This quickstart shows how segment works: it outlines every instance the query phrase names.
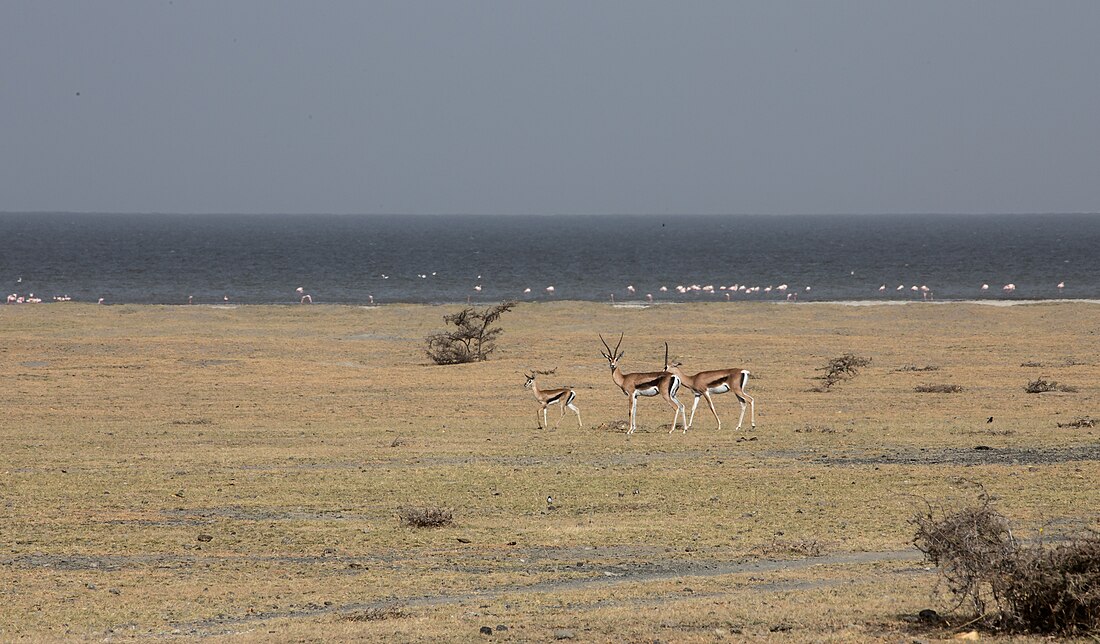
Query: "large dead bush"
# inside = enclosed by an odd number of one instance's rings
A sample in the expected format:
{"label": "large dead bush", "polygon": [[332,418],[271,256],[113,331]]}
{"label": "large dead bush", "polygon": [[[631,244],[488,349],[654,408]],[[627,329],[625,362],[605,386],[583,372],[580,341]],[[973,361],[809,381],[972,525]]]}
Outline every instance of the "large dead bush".
{"label": "large dead bush", "polygon": [[480,311],[467,307],[457,313],[444,316],[444,322],[455,327],[453,331],[436,333],[426,339],[428,356],[438,365],[460,364],[487,360],[489,355],[495,350],[495,340],[504,330],[496,325],[501,316],[515,307],[516,302],[504,302]]}
{"label": "large dead bush", "polygon": [[817,377],[823,382],[815,391],[828,391],[834,385],[841,381],[850,379],[856,376],[861,369],[869,365],[873,359],[855,355],[850,352],[830,360],[818,370],[824,372],[822,376]]}
{"label": "large dead bush", "polygon": [[984,496],[979,505],[950,511],[930,505],[911,520],[916,527],[914,545],[925,554],[928,561],[939,568],[945,587],[957,602],[957,607],[970,606],[978,616],[976,621],[997,630],[1065,635],[1084,635],[1100,633],[1100,536],[1093,534],[1055,545],[1043,543],[1023,543],[1013,536],[1006,518],[991,507]]}

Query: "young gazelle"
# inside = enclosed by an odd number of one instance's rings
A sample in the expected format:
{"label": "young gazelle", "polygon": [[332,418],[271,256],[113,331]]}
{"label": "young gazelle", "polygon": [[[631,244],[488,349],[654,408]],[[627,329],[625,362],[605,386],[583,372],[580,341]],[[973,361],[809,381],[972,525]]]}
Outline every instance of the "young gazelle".
{"label": "young gazelle", "polygon": [[688,376],[680,370],[681,362],[668,363],[666,343],[666,360],[665,369],[679,377],[685,386],[694,393],[694,401],[691,416],[686,427],[691,427],[700,397],[705,397],[718,425],[721,430],[721,421],[716,412],[711,396],[732,391],[740,402],[741,410],[737,429],[741,429],[747,401],[751,411],[750,416],[751,427],[755,429],[755,412],[754,399],[743,391],[751,372],[741,369],[728,369],[704,371]]}
{"label": "young gazelle", "polygon": [[674,417],[670,434],[675,431],[678,417],[684,417],[683,430],[686,434],[687,426],[685,406],[677,399],[676,395],[680,385],[680,377],[666,371],[654,372],[622,373],[618,366],[618,362],[625,352],[618,352],[623,338],[622,334],[614,350],[599,336],[608,352],[601,354],[608,360],[613,380],[630,399],[630,409],[629,413],[630,427],[627,433],[632,435],[636,428],[636,412],[637,400],[639,396],[653,397],[659,395],[675,408]]}
{"label": "young gazelle", "polygon": [[[575,392],[571,387],[540,390],[536,381],[537,375],[549,375],[554,373],[557,369],[548,371],[534,371],[529,375],[525,374],[526,380],[524,388],[530,388],[541,405],[540,409],[542,416],[542,421],[538,428],[543,429],[547,424],[547,407],[554,402],[559,403],[561,410],[561,415],[554,427],[559,425],[567,408],[576,413],[579,427],[583,427],[579,410],[573,403],[576,396]],[[538,420],[538,411],[535,416]]]}

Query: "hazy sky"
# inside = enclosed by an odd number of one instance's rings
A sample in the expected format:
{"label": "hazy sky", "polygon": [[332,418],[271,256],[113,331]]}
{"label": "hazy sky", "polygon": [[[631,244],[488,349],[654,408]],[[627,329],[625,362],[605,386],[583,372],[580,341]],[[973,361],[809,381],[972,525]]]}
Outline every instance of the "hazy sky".
{"label": "hazy sky", "polygon": [[269,0],[3,1],[0,13],[0,211],[443,213],[768,213],[1096,212],[1100,203],[1100,1],[1003,0],[676,2],[578,0],[276,2]]}

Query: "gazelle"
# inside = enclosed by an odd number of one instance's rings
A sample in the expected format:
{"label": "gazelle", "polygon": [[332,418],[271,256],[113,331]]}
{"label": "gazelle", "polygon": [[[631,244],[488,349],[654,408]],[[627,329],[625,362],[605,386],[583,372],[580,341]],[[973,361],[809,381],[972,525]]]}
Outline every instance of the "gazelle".
{"label": "gazelle", "polygon": [[[571,409],[577,416],[579,427],[583,427],[579,410],[573,403],[576,396],[575,392],[571,387],[548,389],[543,390],[538,387],[536,380],[537,375],[549,375],[554,373],[556,369],[548,371],[534,371],[529,375],[525,374],[526,380],[524,388],[531,388],[541,406],[542,422],[539,426],[540,430],[547,426],[547,407],[554,402],[559,403],[561,410],[561,415],[555,425],[557,428],[565,414],[566,408]],[[538,420],[538,411],[535,416]]]}
{"label": "gazelle", "polygon": [[653,372],[624,373],[619,369],[618,362],[625,353],[618,351],[623,338],[622,334],[616,346],[613,350],[600,335],[601,340],[608,352],[600,352],[608,360],[613,380],[630,399],[630,410],[629,415],[630,427],[627,433],[632,435],[636,428],[636,412],[637,400],[639,396],[653,397],[659,395],[675,408],[674,417],[670,434],[675,431],[677,419],[683,416],[684,420],[683,430],[686,434],[687,426],[685,406],[677,399],[676,395],[680,385],[680,377],[666,371]]}
{"label": "gazelle", "polygon": [[740,402],[741,410],[737,429],[741,429],[747,401],[750,408],[750,416],[751,428],[755,429],[755,418],[754,399],[743,391],[751,372],[741,369],[728,369],[704,371],[688,376],[680,370],[681,362],[668,363],[666,343],[666,357],[665,370],[680,378],[681,382],[694,393],[694,401],[691,416],[687,423],[687,428],[691,427],[700,398],[704,396],[721,430],[721,421],[716,412],[711,396],[732,391]]}

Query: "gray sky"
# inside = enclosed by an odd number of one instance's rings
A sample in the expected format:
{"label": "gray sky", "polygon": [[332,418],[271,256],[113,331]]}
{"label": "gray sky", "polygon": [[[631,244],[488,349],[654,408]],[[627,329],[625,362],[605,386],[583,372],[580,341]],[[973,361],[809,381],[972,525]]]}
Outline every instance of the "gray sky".
{"label": "gray sky", "polygon": [[346,2],[5,0],[0,9],[0,211],[444,213],[773,213],[1098,212],[1100,206],[1100,1],[997,0],[680,2],[622,1],[350,1]]}

